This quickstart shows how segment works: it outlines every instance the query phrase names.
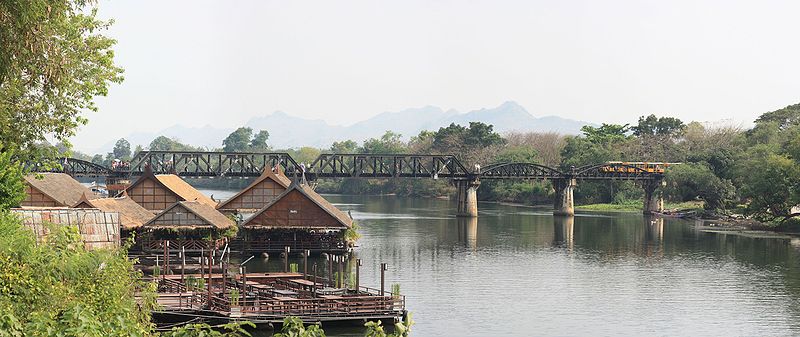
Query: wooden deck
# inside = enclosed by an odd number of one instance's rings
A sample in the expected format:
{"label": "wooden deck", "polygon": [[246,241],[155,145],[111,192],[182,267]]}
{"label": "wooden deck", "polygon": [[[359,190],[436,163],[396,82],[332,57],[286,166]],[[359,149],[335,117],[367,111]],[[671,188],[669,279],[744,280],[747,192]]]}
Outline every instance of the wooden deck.
{"label": "wooden deck", "polygon": [[[200,274],[184,275],[183,280],[180,275],[166,275],[158,278],[159,286],[157,301],[164,313],[173,313],[205,315],[212,314],[218,317],[231,320],[238,319],[248,320],[257,323],[281,323],[285,317],[294,316],[308,322],[362,320],[400,320],[405,314],[405,298],[363,286],[358,289],[338,288],[331,288],[320,278],[315,279],[298,273],[253,273],[232,276],[215,273],[211,275],[205,275],[203,288],[188,286],[186,280],[202,278]],[[231,292],[238,293],[238,297],[232,297]]]}

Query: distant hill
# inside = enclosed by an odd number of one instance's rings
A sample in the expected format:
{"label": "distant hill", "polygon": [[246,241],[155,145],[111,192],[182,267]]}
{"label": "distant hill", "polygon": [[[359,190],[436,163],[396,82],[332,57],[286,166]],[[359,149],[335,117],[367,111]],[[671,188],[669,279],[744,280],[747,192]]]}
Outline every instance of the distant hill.
{"label": "distant hill", "polygon": [[[395,112],[384,112],[349,126],[331,125],[322,120],[314,120],[293,116],[281,111],[266,115],[251,118],[245,125],[257,131],[264,129],[270,132],[269,144],[276,148],[295,148],[303,146],[328,147],[332,142],[350,139],[360,142],[367,139],[381,136],[385,131],[390,130],[399,133],[406,139],[418,134],[422,130],[436,130],[451,123],[466,125],[473,120],[494,125],[495,130],[501,133],[512,131],[555,132],[566,134],[579,134],[581,127],[590,123],[553,116],[536,117],[516,102],[510,101],[493,108],[487,108],[461,113],[455,110],[446,111],[438,107],[428,106],[407,109]],[[176,125],[154,133],[134,133],[125,137],[134,145],[139,144],[146,146],[157,136],[162,135],[178,139],[183,143],[210,148],[221,148],[222,140],[235,129],[207,126],[198,128]],[[111,151],[116,138],[102,147],[103,152]]]}

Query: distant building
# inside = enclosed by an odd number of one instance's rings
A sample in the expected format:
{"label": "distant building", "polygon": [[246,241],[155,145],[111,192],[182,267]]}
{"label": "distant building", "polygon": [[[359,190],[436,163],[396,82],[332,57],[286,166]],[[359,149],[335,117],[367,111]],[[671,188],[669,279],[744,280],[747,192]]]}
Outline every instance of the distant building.
{"label": "distant building", "polygon": [[344,238],[344,232],[352,226],[352,219],[327,201],[310,187],[303,184],[294,184],[241,224],[242,232],[239,236],[243,241],[244,249],[249,251],[262,252],[282,251],[287,246],[294,250],[331,251],[343,251],[348,248]]}
{"label": "distant building", "polygon": [[235,195],[218,205],[217,209],[224,213],[253,213],[261,209],[289,188],[291,180],[282,173],[279,169],[274,171],[270,168],[266,167],[262,175],[245,188]]}
{"label": "distant building", "polygon": [[41,173],[38,180],[36,175],[29,175],[25,177],[26,189],[25,187],[26,197],[20,205],[24,207],[70,207],[80,201],[85,194],[89,198],[94,198],[94,193],[88,188],[70,176],[64,173]]}
{"label": "distant building", "polygon": [[195,201],[210,206],[213,210],[217,203],[187,183],[177,175],[170,174],[154,175],[152,171],[148,166],[145,170],[144,174],[126,189],[125,191],[131,199],[146,209],[155,212],[160,212],[180,201]]}
{"label": "distant building", "polygon": [[43,208],[19,208],[10,210],[20,217],[24,225],[32,229],[36,235],[38,242],[51,233],[48,224],[59,225],[72,225],[78,228],[86,249],[113,248],[120,246],[120,214],[115,212],[106,212],[96,209]]}
{"label": "distant building", "polygon": [[208,204],[197,201],[178,201],[155,216],[136,230],[142,234],[141,246],[143,250],[153,250],[160,251],[168,241],[171,249],[197,250],[218,247],[226,231],[236,226],[234,222]]}

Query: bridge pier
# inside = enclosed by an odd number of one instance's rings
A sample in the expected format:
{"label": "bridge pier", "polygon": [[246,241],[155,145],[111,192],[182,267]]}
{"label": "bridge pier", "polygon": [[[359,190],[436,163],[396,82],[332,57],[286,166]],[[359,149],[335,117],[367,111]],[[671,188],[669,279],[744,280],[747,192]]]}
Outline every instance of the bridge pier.
{"label": "bridge pier", "polygon": [[663,195],[659,187],[663,185],[663,181],[659,180],[650,180],[645,182],[643,187],[645,192],[644,198],[643,213],[648,214],[659,213],[663,211],[664,207]]}
{"label": "bridge pier", "polygon": [[553,215],[564,215],[571,216],[575,214],[574,207],[574,189],[576,185],[576,180],[573,178],[565,178],[561,179],[555,179],[552,181],[555,192]]}
{"label": "bridge pier", "polygon": [[457,190],[457,195],[456,197],[458,202],[457,217],[478,217],[477,196],[477,190],[480,185],[480,180],[456,180],[455,183]]}

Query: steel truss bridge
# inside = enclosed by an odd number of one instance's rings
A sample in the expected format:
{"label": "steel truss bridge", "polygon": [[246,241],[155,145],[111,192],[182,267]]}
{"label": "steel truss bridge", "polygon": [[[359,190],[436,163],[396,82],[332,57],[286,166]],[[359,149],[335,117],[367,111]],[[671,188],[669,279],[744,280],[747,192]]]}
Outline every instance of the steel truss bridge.
{"label": "steel truss bridge", "polygon": [[601,163],[563,170],[533,163],[512,162],[470,167],[464,165],[453,155],[385,154],[322,154],[310,164],[300,164],[287,153],[257,153],[162,151],[143,151],[136,154],[131,161],[112,168],[73,158],[60,158],[61,168],[44,170],[35,165],[28,165],[34,172],[62,172],[77,177],[92,177],[129,178],[142,175],[148,165],[155,174],[174,174],[184,177],[258,177],[265,168],[281,167],[288,177],[304,177],[308,180],[331,178],[423,178],[471,181],[503,179],[546,180],[554,181],[567,179],[584,180],[621,180],[656,181],[663,178],[664,174],[621,163]]}

